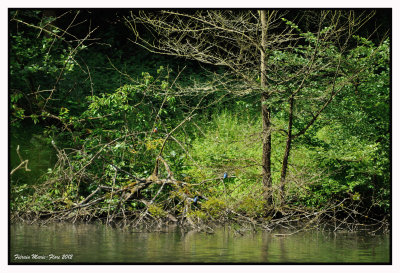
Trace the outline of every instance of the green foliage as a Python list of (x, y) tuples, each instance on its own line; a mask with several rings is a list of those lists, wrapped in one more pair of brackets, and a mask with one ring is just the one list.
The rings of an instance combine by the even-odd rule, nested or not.
[[(337, 102), (324, 113), (319, 126), (315, 126), (308, 134), (301, 139), (301, 143), (310, 149), (312, 160), (321, 173), (325, 173), (326, 177), (308, 187), (302, 200), (311, 205), (321, 204), (335, 197), (339, 198), (351, 195), (353, 199), (362, 200), (365, 206), (374, 206), (386, 210), (390, 207), (388, 202), (382, 200), (389, 200), (390, 179), (389, 118), (389, 93), (388, 62), (377, 61), (373, 58), (368, 61), (368, 69), (361, 73), (359, 80), (362, 84), (356, 83), (357, 86), (350, 86), (338, 95)], [(381, 46), (374, 48), (367, 53), (387, 58), (388, 54), (381, 52), (389, 50), (384, 42)], [(359, 55), (353, 52), (365, 51), (358, 46), (350, 55), (348, 60), (358, 66), (360, 65)], [(378, 104), (383, 107), (379, 114), (375, 108)], [(292, 158), (293, 162), (298, 162), (297, 158)], [(295, 148), (294, 157), (297, 152)]]
[(336, 119), (335, 123), (331, 123), (324, 128), (329, 128), (329, 134), (318, 134), (328, 143), (321, 158), (321, 163), (334, 169), (336, 173), (335, 178), (348, 186), (348, 192), (359, 192), (365, 202), (377, 205), (385, 210), (389, 208), (389, 203), (382, 203), (381, 200), (389, 200), (390, 178), (390, 101), (389, 56), (389, 40), (384, 41), (381, 45), (377, 46), (367, 40), (356, 37), (361, 44), (349, 53), (348, 62), (354, 67), (348, 69), (356, 69), (361, 67), (363, 70), (352, 86), (347, 87), (338, 98), (339, 102), (335, 108), (330, 108), (326, 114), (328, 119)]
[[(41, 18), (41, 12), (32, 10), (33, 11), (11, 11), (12, 17), (10, 24), (10, 34), (9, 38), (10, 50), (10, 54), (9, 58), (10, 62), (9, 71), (10, 82), (11, 114), (16, 120), (20, 120), (30, 117), (35, 124), (39, 122), (39, 116), (41, 116), (41, 111), (46, 103), (51, 107), (59, 104), (53, 99), (64, 99), (67, 94), (62, 88), (59, 92), (54, 92), (55, 84), (64, 77), (68, 77), (75, 69), (76, 62), (74, 58), (80, 48), (75, 48), (63, 38), (57, 34), (61, 31), (55, 27), (49, 27), (54, 18), (48, 17)], [(18, 126), (19, 122), (12, 122), (13, 125)]]
[(202, 203), (202, 210), (206, 212), (209, 215), (214, 218), (219, 218), (217, 217), (225, 213), (226, 205), (226, 203), (220, 199), (213, 197), (212, 197), (208, 200)]
[[(43, 18), (40, 10), (14, 14), (19, 21), (12, 21), (10, 36), (10, 111), (13, 125), (21, 125), (23, 119), (44, 128), (45, 144), (53, 150), (52, 141), (62, 152), (58, 154), (58, 161), (42, 178), (44, 189), (35, 193), (24, 179), (14, 180), (11, 189), (12, 210), (30, 209), (34, 211), (46, 211), (68, 208), (81, 201), (100, 185), (114, 186), (119, 189), (130, 185), (134, 182), (127, 172), (138, 177), (147, 178), (154, 169), (155, 159), (164, 143), (165, 136), (183, 120), (203, 95), (175, 92), (176, 85), (184, 88), (199, 84), (211, 84), (198, 68), (180, 60), (163, 58), (138, 49), (106, 47), (99, 43), (92, 49), (84, 45), (74, 48), (74, 44), (60, 38), (60, 29), (53, 27), (48, 34), (37, 29), (51, 22), (52, 18)], [(298, 87), (302, 86), (295, 98), (293, 133), (298, 133), (331, 96), (333, 79), (343, 88), (305, 134), (293, 141), (290, 155), (285, 196), (287, 205), (322, 207), (331, 201), (348, 197), (367, 206), (373, 206), (388, 212), (390, 205), (390, 40), (377, 45), (362, 36), (353, 36), (354, 47), (342, 53), (329, 38), (332, 26), (323, 26), (319, 37), (288, 19), (283, 19), (293, 34), (299, 36), (299, 42), (288, 46), (285, 50), (275, 49), (267, 53), (269, 85), (275, 89), (266, 103), (271, 110), (273, 127), (272, 136), (272, 177), (275, 196), (279, 194), (280, 174), (289, 116), (289, 98)], [(166, 208), (156, 202), (168, 199), (175, 201), (196, 191), (209, 198), (187, 213), (194, 219), (206, 220), (224, 215), (228, 207), (254, 218), (265, 216), (265, 203), (261, 181), (261, 121), (259, 99), (251, 95), (234, 98), (230, 93), (228, 84), (222, 88), (211, 86), (219, 91), (204, 98), (209, 109), (198, 108), (197, 116), (183, 125), (166, 144), (162, 156), (168, 162), (175, 177), (189, 184), (196, 184), (174, 195), (166, 193), (168, 186), (158, 196), (155, 204), (148, 206), (151, 215), (157, 219), (167, 216)], [(116, 209), (119, 199), (110, 195), (100, 205), (103, 212)], [(143, 199), (153, 198), (161, 185), (152, 185), (141, 192)], [(306, 78), (298, 76), (312, 59), (314, 68)], [(129, 203), (129, 211), (144, 207), (138, 200)], [(185, 71), (169, 69), (179, 65), (189, 65)], [(104, 38), (111, 43), (115, 36), (108, 32)], [(183, 212), (182, 204), (177, 204), (177, 211)], [(218, 92), (223, 95), (221, 100), (215, 100)], [(229, 179), (221, 179), (224, 172), (228, 173)], [(325, 49), (315, 51), (317, 44)], [(341, 69), (336, 74), (336, 67), (340, 64)], [(213, 72), (222, 74), (220, 70), (214, 68)], [(281, 79), (290, 79), (280, 85)], [(182, 72), (180, 79), (173, 77)]]
[(251, 217), (260, 217), (264, 215), (265, 214), (266, 202), (267, 201), (263, 200), (262, 195), (256, 196), (246, 195), (240, 200), (239, 200), (236, 206), (237, 211), (238, 211)]
[(25, 210), (28, 203), (29, 203), (30, 199), (29, 197), (31, 193), (27, 184), (24, 184), (20, 185), (14, 185), (11, 187), (10, 196), (10, 207), (11, 211), (21, 211)]
[[(215, 113), (212, 117), (212, 122), (207, 125), (204, 129), (206, 136), (200, 136), (193, 142), (192, 147), (193, 158), (201, 164), (201, 170), (195, 169), (189, 171), (189, 175), (196, 177), (202, 176), (209, 177), (222, 177), (223, 173), (227, 172), (232, 176), (247, 178), (255, 178), (254, 174), (259, 172), (259, 168), (256, 164), (252, 164), (254, 158), (261, 157), (260, 151), (257, 142), (259, 131), (259, 123), (260, 119), (252, 117), (252, 113), (249, 109), (238, 107), (243, 112), (233, 113), (225, 109), (219, 113)], [(246, 164), (250, 165), (245, 168), (240, 167)]]
[(188, 218), (189, 216), (192, 220), (196, 220), (203, 221), (209, 220), (210, 216), (205, 212), (201, 210), (193, 210), (188, 213)]
[(157, 218), (163, 218), (167, 216), (167, 212), (163, 210), (161, 206), (152, 204), (148, 206), (148, 210), (151, 215)]

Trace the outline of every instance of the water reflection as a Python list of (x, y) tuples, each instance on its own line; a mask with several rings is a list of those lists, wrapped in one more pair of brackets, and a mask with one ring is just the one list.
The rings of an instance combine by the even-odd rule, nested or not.
[[(73, 225), (69, 224), (52, 224), (48, 226), (43, 226), (20, 224), (12, 224), (10, 232), (10, 239), (11, 247), (10, 252), (11, 262), (33, 263), (37, 262), (88, 263), (356, 263), (389, 263), (389, 236), (383, 235), (370, 236), (352, 233), (346, 234), (339, 234), (316, 232), (305, 232), (286, 237), (275, 237), (272, 233), (266, 232), (249, 233), (242, 236), (237, 235), (228, 228), (219, 228), (215, 234), (208, 234), (191, 231), (185, 233), (177, 229), (164, 232), (134, 232), (130, 230), (120, 230), (106, 227), (102, 225), (86, 224)], [(73, 259), (49, 260), (50, 255), (62, 257), (64, 254), (73, 254)], [(43, 260), (32, 259), (33, 255), (39, 255), (47, 258)], [(26, 257), (18, 260), (17, 257)]]

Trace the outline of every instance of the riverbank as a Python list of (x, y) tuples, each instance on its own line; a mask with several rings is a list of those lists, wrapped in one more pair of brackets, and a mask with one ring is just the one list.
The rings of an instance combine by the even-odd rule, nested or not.
[[(269, 190), (270, 198), (265, 198), (265, 192), (255, 192), (251, 195), (244, 195), (239, 199), (227, 195), (225, 185), (232, 184), (226, 177), (204, 180), (196, 184), (176, 179), (169, 165), (160, 155), (157, 159), (155, 170), (148, 178), (140, 178), (108, 162), (114, 173), (111, 186), (100, 185), (88, 192), (88, 172), (73, 172), (66, 155), (59, 150), (59, 161), (55, 167), (56, 171), (43, 183), (39, 185), (31, 185), (13, 186), (11, 191), (13, 199), (11, 203), (11, 222), (34, 222), (41, 221), (45, 223), (56, 222), (87, 222), (100, 221), (109, 226), (141, 228), (152, 230), (172, 224), (191, 230), (199, 230), (209, 232), (213, 226), (229, 224), (237, 225), (239, 230), (266, 230), (271, 231), (279, 228), (301, 230), (310, 230), (314, 229), (338, 231), (343, 230), (351, 231), (368, 230), (373, 233), (389, 231), (390, 215), (383, 213), (369, 200), (363, 200), (358, 194), (340, 198), (336, 197), (326, 201), (324, 205), (312, 206), (303, 204), (295, 199), (300, 197), (292, 193), (286, 201), (279, 186)], [(129, 178), (128, 182), (117, 185), (116, 180), (117, 174), (124, 175)], [(210, 183), (223, 185), (219, 194), (207, 187)], [(158, 176), (159, 165), (163, 165), (165, 170), (164, 178)], [(93, 163), (93, 157), (86, 166)], [(99, 159), (107, 162), (103, 157)], [(57, 151), (57, 145), (53, 144)]]
[(125, 229), (137, 229), (149, 231), (161, 231), (175, 226), (187, 231), (194, 230), (207, 233), (214, 233), (214, 229), (224, 226), (229, 226), (239, 234), (249, 231), (261, 230), (268, 231), (285, 230), (280, 236), (289, 236), (303, 231), (318, 230), (336, 232), (366, 232), (370, 234), (382, 233), (386, 234), (390, 232), (390, 218), (386, 216), (368, 215), (353, 203), (349, 206), (347, 199), (339, 203), (323, 209), (314, 210), (288, 206), (269, 211), (266, 216), (252, 217), (229, 208), (221, 209), (217, 215), (213, 215), (199, 204), (194, 208), (189, 208), (186, 214), (166, 212), (162, 215), (156, 213), (149, 207), (134, 211), (105, 211), (98, 207), (75, 207), (58, 211), (27, 211), (11, 212), (11, 223), (22, 223), (46, 225), (52, 223), (100, 223), (107, 226)]

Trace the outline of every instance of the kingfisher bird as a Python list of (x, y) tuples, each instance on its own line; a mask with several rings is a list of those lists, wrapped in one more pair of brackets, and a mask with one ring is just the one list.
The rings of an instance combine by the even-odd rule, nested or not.
[(198, 200), (198, 196), (195, 196), (194, 200), (193, 198), (193, 203), (196, 204)]
[(228, 175), (226, 171), (223, 175), (223, 179), (229, 178), (228, 177)]
[(156, 126), (153, 130), (153, 133), (157, 133), (158, 129)]

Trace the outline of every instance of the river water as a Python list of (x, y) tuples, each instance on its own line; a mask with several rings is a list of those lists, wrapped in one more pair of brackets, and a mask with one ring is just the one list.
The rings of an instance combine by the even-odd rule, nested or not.
[(240, 235), (227, 228), (219, 228), (212, 234), (201, 233), (193, 231), (189, 232), (183, 232), (178, 229), (173, 229), (163, 232), (141, 232), (111, 228), (100, 224), (70, 224), (62, 223), (45, 226), (22, 224), (14, 224), (10, 226), (9, 238), (10, 242), (9, 261), (13, 263), (60, 263), (67, 264), (86, 263), (90, 264), (115, 263), (139, 264), (148, 263), (154, 264), (185, 263), (301, 263), (390, 263), (390, 235), (373, 235), (354, 233), (336, 233), (315, 231), (301, 232), (285, 237), (279, 237), (270, 232), (251, 232)]

